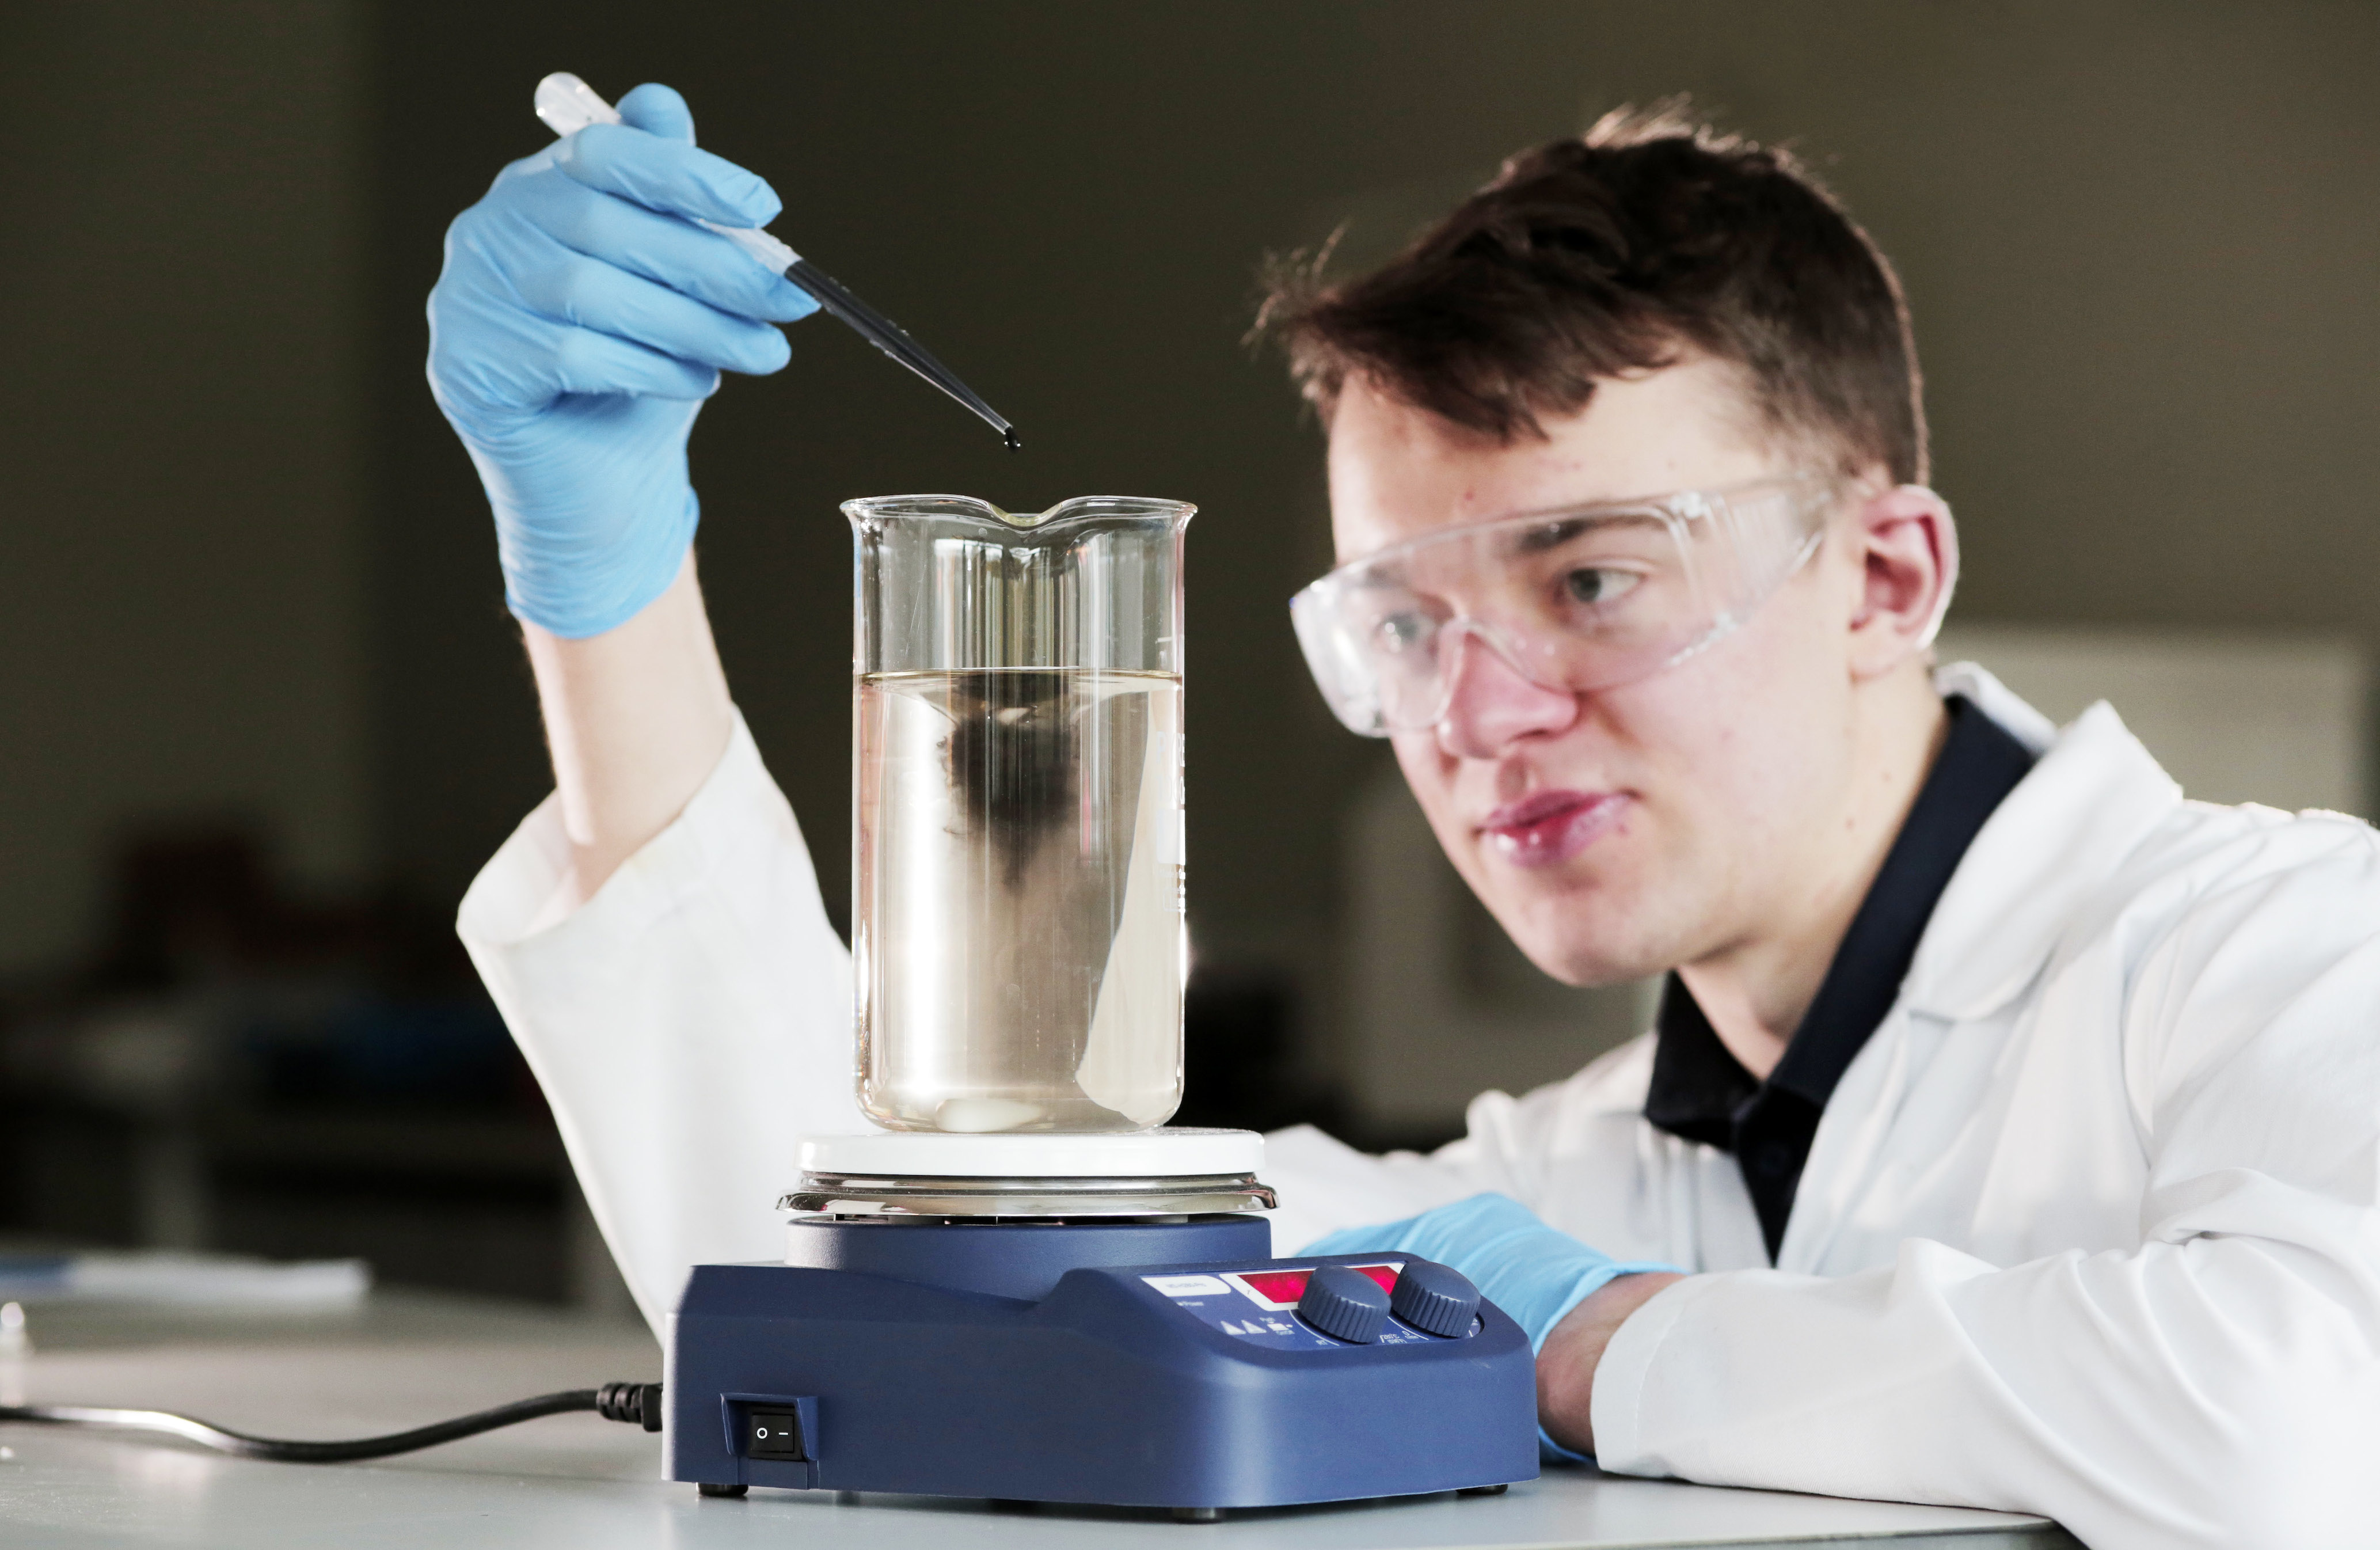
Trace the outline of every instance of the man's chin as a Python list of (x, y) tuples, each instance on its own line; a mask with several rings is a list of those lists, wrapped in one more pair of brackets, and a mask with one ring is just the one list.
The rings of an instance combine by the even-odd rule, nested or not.
[(1571, 918), (1553, 923), (1554, 929), (1508, 932), (1524, 955), (1539, 970), (1559, 982), (1575, 988), (1597, 988), (1628, 982), (1667, 971), (1676, 961), (1663, 952), (1664, 944), (1657, 943), (1616, 921), (1599, 930), (1595, 921)]
[(1560, 982), (1576, 989), (1597, 989), (1628, 983), (1666, 972), (1670, 966), (1657, 959), (1637, 956), (1619, 959), (1599, 955), (1587, 958), (1572, 957), (1557, 960), (1553, 966), (1531, 955), (1537, 966)]

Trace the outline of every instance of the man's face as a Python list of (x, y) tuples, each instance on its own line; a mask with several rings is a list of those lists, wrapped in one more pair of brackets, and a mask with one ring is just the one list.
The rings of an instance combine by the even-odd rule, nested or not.
[[(1791, 915), (1838, 870), (1829, 852), (1855, 799), (1850, 626), (1860, 594), (1862, 559), (1832, 527), (1823, 548), (1742, 627), (1675, 666), (1615, 689), (1577, 694), (1532, 683), (1490, 650), (1463, 650), (1451, 708), (1439, 727), (1392, 738), (1403, 773), (1452, 862), (1510, 934), (1543, 970), (1574, 985), (1615, 982), (1722, 953)], [(1449, 527), (1592, 502), (1732, 486), (1799, 468), (1791, 454), (1764, 444), (1734, 368), (1692, 359), (1639, 378), (1601, 383), (1585, 412), (1544, 423), (1547, 438), (1501, 445), (1350, 381), (1332, 415), (1329, 463), (1335, 541), (1342, 562)]]

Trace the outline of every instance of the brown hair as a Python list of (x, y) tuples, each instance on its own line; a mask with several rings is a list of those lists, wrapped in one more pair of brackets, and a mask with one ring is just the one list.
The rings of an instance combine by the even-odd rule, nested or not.
[(1397, 399), (1504, 442), (1544, 434), (1538, 417), (1583, 409), (1598, 380), (1663, 367), (1694, 350), (1742, 367), (1767, 429), (1829, 443), (1850, 465), (1882, 463), (1896, 482), (1923, 482), (1928, 472), (1920, 378), (1905, 301), (1890, 264), (1813, 175), (1787, 152), (1713, 131), (1674, 102), (1609, 114), (1583, 136), (1551, 142), (1511, 157), (1495, 178), (1376, 273), (1326, 287), (1315, 262), (1276, 262), (1256, 328), (1284, 344), (1302, 392), (1327, 416), (1349, 376), (1360, 376)]

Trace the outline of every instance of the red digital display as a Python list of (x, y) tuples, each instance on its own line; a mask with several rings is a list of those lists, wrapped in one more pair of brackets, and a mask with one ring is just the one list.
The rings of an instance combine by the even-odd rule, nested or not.
[[(1237, 1276), (1256, 1295), (1281, 1307), (1293, 1307), (1303, 1296), (1312, 1272), (1305, 1269), (1279, 1271), (1243, 1272)], [(1398, 1266), (1385, 1263), (1352, 1267), (1374, 1280), (1385, 1291), (1393, 1291), (1398, 1274)]]
[(1241, 1278), (1260, 1296), (1277, 1304), (1293, 1305), (1302, 1298), (1311, 1273), (1305, 1270), (1242, 1273)]

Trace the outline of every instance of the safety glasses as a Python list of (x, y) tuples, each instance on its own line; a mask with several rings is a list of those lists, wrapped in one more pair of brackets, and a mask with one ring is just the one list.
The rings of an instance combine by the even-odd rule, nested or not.
[(1673, 666), (1742, 624), (1818, 549), (1826, 516), (1842, 490), (1835, 476), (1803, 471), (1717, 491), (1695, 491), (1506, 518), (1424, 536), (1337, 568), (1303, 590), (1291, 602), (1293, 620), (1313, 676), (1335, 714), (1354, 732), (1371, 737), (1433, 727), (1447, 714), (1466, 641), (1492, 650), (1521, 675), (1548, 689), (1585, 692), (1625, 684)]

